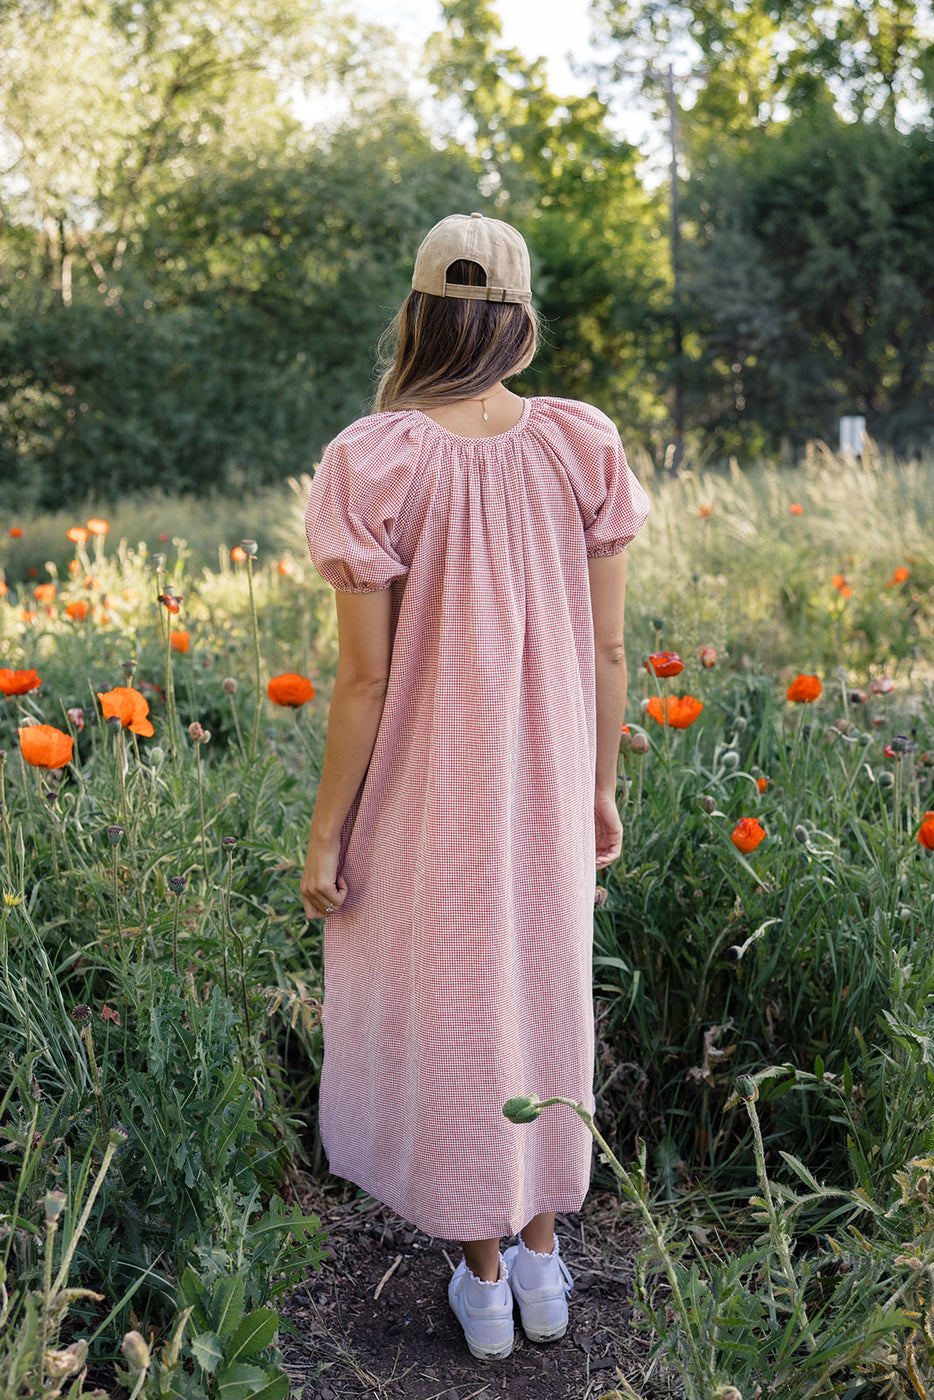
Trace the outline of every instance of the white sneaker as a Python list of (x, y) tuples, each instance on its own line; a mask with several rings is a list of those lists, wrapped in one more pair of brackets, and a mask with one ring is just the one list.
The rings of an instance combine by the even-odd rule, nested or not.
[(542, 1255), (528, 1249), (520, 1238), (520, 1243), (509, 1248), (503, 1256), (511, 1290), (519, 1305), (523, 1329), (529, 1340), (536, 1342), (549, 1342), (564, 1337), (568, 1324), (567, 1296), (573, 1288), (573, 1280), (559, 1253), (559, 1245), (556, 1237), (551, 1255)]
[(462, 1327), (469, 1350), (474, 1357), (481, 1360), (504, 1359), (512, 1353), (514, 1338), (513, 1315), (513, 1297), (510, 1289), (507, 1272), (501, 1255), (501, 1278), (496, 1282), (487, 1282), (477, 1279), (467, 1268), (466, 1261), (462, 1260), (450, 1281), (448, 1292), (450, 1305)]

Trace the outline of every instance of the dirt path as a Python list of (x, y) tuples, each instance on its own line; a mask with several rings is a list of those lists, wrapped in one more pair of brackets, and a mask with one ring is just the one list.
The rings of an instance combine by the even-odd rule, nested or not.
[(455, 1247), (419, 1233), (381, 1206), (369, 1201), (338, 1204), (336, 1196), (318, 1193), (304, 1204), (319, 1214), (327, 1230), (331, 1254), (323, 1269), (278, 1303), (283, 1322), (282, 1348), (297, 1400), (491, 1400), (504, 1395), (513, 1400), (597, 1400), (616, 1393), (621, 1373), (645, 1400), (669, 1393), (646, 1377), (650, 1336), (635, 1327), (630, 1301), (634, 1231), (614, 1195), (594, 1193), (580, 1214), (558, 1218), (562, 1253), (575, 1279), (568, 1333), (561, 1341), (544, 1346), (528, 1342), (517, 1325), (514, 1353), (505, 1361), (484, 1364), (471, 1358), (446, 1298), (447, 1283), (459, 1255)]

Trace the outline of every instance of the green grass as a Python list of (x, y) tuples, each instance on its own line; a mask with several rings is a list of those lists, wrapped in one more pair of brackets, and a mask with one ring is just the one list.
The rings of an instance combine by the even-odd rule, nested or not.
[[(917, 840), (923, 812), (934, 808), (934, 465), (840, 461), (817, 449), (800, 469), (718, 473), (691, 465), (677, 480), (645, 477), (654, 511), (629, 555), (630, 730), (641, 739), (620, 761), (624, 848), (596, 917), (597, 1122), (619, 1156), (631, 1162), (645, 1139), (647, 1196), (676, 1235), (688, 1222), (716, 1232), (726, 1251), (762, 1231), (747, 1203), (757, 1168), (734, 1080), (746, 1074), (758, 1088), (763, 1164), (781, 1194), (801, 1184), (791, 1154), (849, 1206), (814, 1197), (789, 1215), (803, 1262), (815, 1250), (868, 1250), (866, 1298), (900, 1297), (911, 1316), (930, 1316), (934, 1231), (914, 1191), (934, 1146), (934, 861)], [(0, 1055), (3, 1065), (0, 1209), (23, 1223), (0, 1242), (0, 1259), (20, 1293), (42, 1281), (42, 1202), (53, 1185), (74, 1198), (99, 1165), (114, 1122), (127, 1128), (71, 1262), (72, 1273), (131, 1305), (157, 1335), (171, 1335), (184, 1290), (207, 1300), (222, 1279), (242, 1281), (242, 1307), (263, 1310), (281, 1285), (317, 1256), (305, 1225), (283, 1219), (279, 1188), (290, 1163), (315, 1160), (314, 1090), (319, 1064), (320, 929), (305, 924), (297, 889), (336, 656), (332, 597), (307, 563), (302, 527), (305, 481), (235, 504), (165, 498), (127, 502), (111, 512), (109, 534), (78, 548), (65, 538), (72, 516), (15, 521), (23, 536), (0, 540), (7, 591), (0, 600), (3, 666), (37, 670), (42, 687), (0, 703), (0, 937)], [(848, 1350), (840, 1390), (788, 1390), (787, 1395), (857, 1394), (886, 1354), (898, 1376), (932, 1375), (930, 1334), (899, 1317), (855, 1327), (850, 1296), (831, 1290)], [(74, 761), (55, 773), (22, 762), (15, 730), (33, 720), (56, 726), (75, 739)], [(720, 1321), (665, 1323), (646, 1273), (646, 1312), (671, 1355), (683, 1355), (684, 1327), (722, 1327), (738, 1295), (704, 1255), (705, 1289), (724, 1303)], [(103, 723), (97, 694), (126, 684), (129, 660), (156, 732), (150, 739)], [(684, 732), (660, 727), (644, 708), (654, 693), (698, 696), (704, 709)], [(308, 675), (319, 694), (299, 711), (278, 710), (264, 695), (268, 677), (284, 670)], [(717, 1360), (717, 1377), (752, 1377), (766, 1353), (740, 1349)], [(660, 682), (642, 664), (649, 651), (679, 651), (685, 670)], [(799, 671), (821, 678), (820, 699), (793, 706), (784, 692)], [(759, 820), (766, 837), (744, 856), (730, 837), (741, 817)], [(127, 1308), (94, 1344), (98, 1360), (114, 1353)], [(229, 551), (243, 536), (259, 541), (256, 562), (233, 562)], [(899, 1282), (909, 1257), (921, 1260), (913, 1298)], [(189, 1337), (188, 1372), (197, 1378), (206, 1346)], [(909, 1180), (913, 1214), (898, 1217), (899, 1180)], [(685, 1298), (696, 1242), (682, 1235)], [(747, 1308), (750, 1328), (771, 1307), (775, 1307), (759, 1296)], [(171, 591), (184, 599), (175, 615), (156, 600)], [(168, 631), (188, 633), (187, 651), (171, 650)], [(91, 1309), (77, 1302), (72, 1311), (90, 1332)], [(65, 609), (86, 601), (83, 621)]]

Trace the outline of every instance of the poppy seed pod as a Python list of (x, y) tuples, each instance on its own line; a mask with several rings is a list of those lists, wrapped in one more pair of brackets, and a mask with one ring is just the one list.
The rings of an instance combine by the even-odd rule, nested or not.
[(224, 849), (231, 850), (238, 845), (237, 838), (231, 835), (227, 835), (222, 838), (221, 844)]
[(91, 1019), (91, 1010), (89, 1006), (85, 1004), (80, 1004), (75, 1006), (71, 1014), (73, 1019), (77, 1024), (82, 1025), (87, 1024)]
[(241, 541), (241, 546), (247, 557), (254, 557), (257, 555), (258, 547), (256, 540), (245, 539)]
[(115, 847), (119, 844), (124, 834), (125, 829), (122, 825), (116, 824), (107, 825), (106, 833), (111, 845)]
[(187, 877), (183, 875), (170, 876), (169, 884), (171, 892), (178, 897), (185, 891), (187, 884)]

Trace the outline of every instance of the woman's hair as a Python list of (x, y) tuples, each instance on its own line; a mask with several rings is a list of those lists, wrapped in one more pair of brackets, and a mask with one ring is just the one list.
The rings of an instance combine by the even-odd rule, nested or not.
[[(538, 318), (530, 305), (436, 296), (412, 291), (381, 340), (379, 364), (383, 371), (374, 405), (374, 412), (420, 407), (432, 407), (479, 396), (498, 381), (527, 367), (535, 356), (538, 340)], [(487, 276), (478, 264), (460, 259), (449, 267), (446, 280), (462, 285), (485, 286)]]

